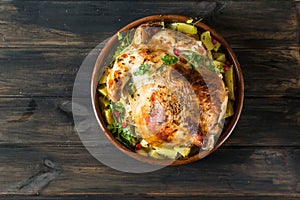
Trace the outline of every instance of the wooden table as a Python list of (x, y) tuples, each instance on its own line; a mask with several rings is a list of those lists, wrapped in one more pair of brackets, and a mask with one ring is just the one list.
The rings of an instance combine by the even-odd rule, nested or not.
[[(165, 0), (155, 1), (43, 1), (1, 0), (0, 5), (0, 193), (2, 199), (169, 199), (287, 199), (300, 199), (300, 82), (299, 27), (300, 1), (253, 1), (209, 2)], [(204, 22), (213, 27), (224, 36), (236, 52), (242, 67), (245, 78), (245, 101), (242, 116), (234, 132), (222, 147), (210, 156), (198, 162), (184, 166), (168, 167), (147, 174), (133, 174), (116, 171), (102, 164), (91, 156), (82, 144), (74, 127), (71, 108), (72, 89), (76, 74), (83, 60), (94, 47), (126, 24), (138, 18), (154, 14), (180, 14), (195, 17), (202, 17)]]

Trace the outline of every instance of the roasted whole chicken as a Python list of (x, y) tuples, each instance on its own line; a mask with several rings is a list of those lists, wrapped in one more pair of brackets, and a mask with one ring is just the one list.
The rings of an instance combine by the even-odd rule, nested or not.
[[(190, 147), (194, 145), (204, 150), (208, 150), (212, 149), (215, 141), (215, 137), (221, 133), (223, 126), (228, 97), (224, 83), (217, 73), (209, 68), (212, 63), (201, 41), (182, 33), (168, 29), (162, 28), (154, 24), (144, 24), (136, 29), (131, 45), (125, 48), (116, 59), (111, 69), (106, 82), (108, 95), (114, 103), (121, 102), (125, 109), (125, 113), (122, 119), (124, 123), (129, 124), (136, 135), (146, 141), (150, 147), (158, 147), (171, 148), (175, 146)], [(195, 62), (192, 56), (200, 58), (204, 62)]]

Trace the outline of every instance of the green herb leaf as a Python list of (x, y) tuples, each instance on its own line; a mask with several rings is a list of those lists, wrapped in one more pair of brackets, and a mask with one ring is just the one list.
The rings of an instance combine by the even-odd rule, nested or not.
[[(116, 104), (111, 101), (110, 109), (113, 111), (117, 112), (119, 113), (118, 120), (114, 122), (111, 124), (107, 125), (107, 129), (113, 134), (115, 138), (125, 146), (130, 149), (134, 150), (134, 148), (136, 144), (138, 141), (137, 137), (134, 131), (134, 128), (129, 125), (128, 125), (125, 127), (124, 128), (121, 124), (125, 122), (124, 119), (125, 112), (124, 107), (124, 106), (119, 100)], [(129, 83), (131, 86), (133, 83), (132, 84)]]
[(224, 73), (225, 72), (223, 66), (215, 66), (215, 71), (219, 72), (220, 73)]
[(114, 124), (110, 124), (107, 126), (108, 130), (109, 130), (113, 133), (117, 133), (119, 128), (119, 124), (116, 122), (112, 123)]
[(128, 85), (130, 89), (129, 90), (129, 95), (133, 98), (134, 98), (134, 94), (136, 90), (135, 84), (132, 82), (131, 81)]
[(129, 33), (124, 36), (123, 37), (122, 33), (118, 32), (117, 34), (119, 42), (120, 40), (120, 44), (117, 48), (114, 54), (113, 59), (114, 61), (117, 57), (125, 48), (131, 44), (132, 38), (131, 33)]
[(122, 34), (119, 32), (117, 33), (118, 39), (118, 40), (122, 40), (123, 38)]
[(169, 66), (177, 63), (178, 62), (178, 58), (174, 56), (171, 56), (167, 54), (161, 59), (163, 63), (163, 64)]
[(193, 20), (194, 19), (190, 19), (185, 22), (188, 24), (192, 24)]
[(119, 101), (115, 104), (114, 109), (116, 110), (121, 114), (125, 113), (124, 112), (124, 108), (123, 104)]
[[(116, 103), (111, 102), (110, 107), (111, 110), (113, 114), (114, 118), (117, 122), (119, 122), (123, 120), (125, 115), (125, 110), (123, 104), (119, 101)], [(117, 116), (113, 113), (116, 113), (116, 111), (118, 115)]]
[(211, 59), (207, 56), (209, 55), (202, 55), (192, 51), (188, 51), (187, 53), (186, 51), (186, 57), (187, 61), (191, 64), (194, 69), (196, 69), (200, 67), (204, 67), (213, 72), (215, 72), (215, 68), (213, 63)]
[(138, 142), (137, 137), (134, 133), (132, 133), (130, 128), (129, 127), (123, 128), (116, 122), (114, 122), (114, 123), (107, 126), (108, 129), (114, 134), (115, 138), (127, 147), (129, 148), (133, 148), (136, 144)]
[(142, 75), (144, 75), (148, 70), (149, 72), (150, 67), (151, 66), (147, 64), (143, 64), (139, 66), (139, 67), (134, 73), (135, 76)]

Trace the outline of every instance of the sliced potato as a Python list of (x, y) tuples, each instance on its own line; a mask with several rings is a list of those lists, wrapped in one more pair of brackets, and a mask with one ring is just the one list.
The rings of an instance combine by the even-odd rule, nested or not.
[(177, 24), (179, 23), (171, 23), (171, 25), (170, 23), (168, 27), (173, 30), (177, 31)]
[(104, 116), (108, 124), (113, 124), (115, 121), (112, 115), (112, 113), (110, 109), (105, 109), (104, 112)]
[(107, 88), (104, 86), (102, 87), (98, 87), (97, 89), (99, 94), (104, 95), (102, 96), (107, 96), (108, 94)]
[(99, 99), (99, 103), (102, 108), (103, 109), (108, 107), (110, 103), (110, 102), (106, 97), (102, 96), (100, 96)]
[(215, 52), (217, 52), (221, 46), (221, 43), (219, 43), (218, 40), (214, 46), (214, 48), (213, 48)]
[(214, 49), (214, 45), (213, 45), (211, 36), (209, 31), (206, 31), (202, 33), (201, 36), (201, 40), (204, 45), (205, 45), (206, 49), (210, 51), (210, 50)]
[(224, 65), (226, 65), (222, 62), (215, 60), (213, 62), (216, 67), (219, 68), (223, 68)]
[(208, 50), (207, 53), (209, 58), (212, 59), (213, 59), (213, 55), (211, 51)]
[(109, 69), (105, 69), (99, 81), (99, 85), (100, 84), (106, 83), (107, 78), (109, 74)]
[(227, 110), (226, 108), (225, 118), (232, 116), (234, 113), (233, 105), (232, 104), (230, 100), (229, 100), (227, 104)]
[(155, 147), (157, 148), (153, 151), (156, 151), (157, 153), (158, 154), (171, 159), (176, 159), (178, 154), (179, 153), (175, 150), (170, 148), (159, 148)]
[(150, 147), (148, 146), (148, 142), (146, 140), (142, 139), (140, 143), (141, 146), (145, 148), (146, 148)]
[(227, 62), (226, 61), (226, 57), (224, 53), (221, 53), (217, 52), (213, 54), (213, 59), (223, 63)]
[(138, 149), (140, 150), (135, 150), (136, 152), (144, 156), (148, 156), (148, 152), (143, 149)]
[(148, 154), (150, 157), (157, 159), (163, 159), (163, 157), (157, 153), (157, 151), (153, 149), (151, 149)]
[(179, 23), (172, 23), (168, 26), (173, 30), (174, 30), (184, 33), (194, 35), (198, 33), (196, 32), (198, 32), (196, 27), (193, 25), (188, 24), (184, 23), (177, 22)]
[(176, 151), (184, 157), (187, 157), (191, 150), (191, 148), (189, 147), (181, 147), (175, 146), (174, 149)]
[(235, 88), (234, 81), (234, 77), (233, 66), (230, 66), (226, 72), (225, 70), (225, 83), (228, 89), (228, 95), (229, 99), (234, 101), (235, 99), (234, 86)]

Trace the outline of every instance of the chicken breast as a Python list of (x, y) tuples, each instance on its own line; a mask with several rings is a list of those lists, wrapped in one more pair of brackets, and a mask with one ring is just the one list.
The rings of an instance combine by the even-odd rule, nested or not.
[[(136, 31), (131, 45), (124, 49), (116, 59), (107, 80), (107, 89), (109, 97), (115, 102), (122, 101), (126, 111), (125, 120), (133, 126), (136, 134), (146, 140), (150, 146), (163, 147), (168, 147), (181, 146), (188, 147), (195, 144), (203, 149), (212, 149), (215, 136), (221, 133), (227, 102), (227, 93), (223, 82), (216, 72), (211, 71), (206, 67), (213, 64), (208, 58), (206, 51), (201, 42), (196, 40), (181, 33), (167, 29), (155, 30), (149, 30), (149, 26), (141, 25)], [(192, 55), (201, 56), (205, 62), (196, 64), (190, 60)], [(178, 61), (168, 65), (163, 62), (166, 55), (169, 57), (174, 57)]]

